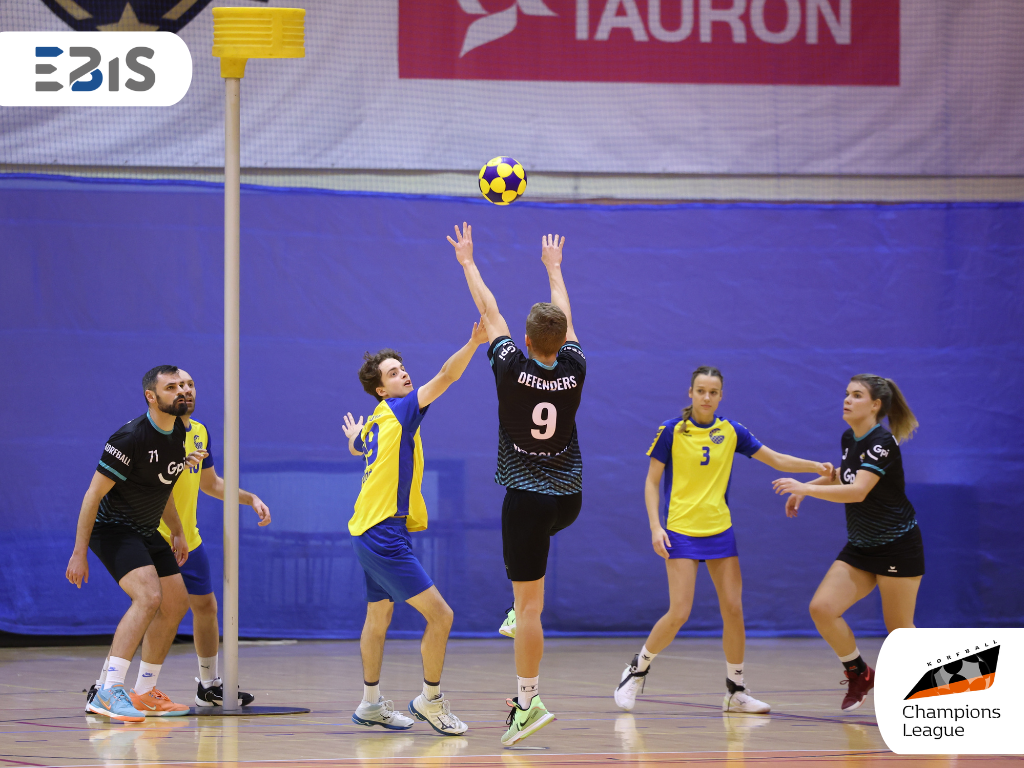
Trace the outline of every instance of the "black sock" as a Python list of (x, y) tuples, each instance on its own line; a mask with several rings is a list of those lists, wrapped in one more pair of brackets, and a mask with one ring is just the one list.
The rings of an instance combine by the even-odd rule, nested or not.
[(858, 655), (855, 659), (846, 662), (842, 662), (846, 671), (853, 675), (860, 675), (866, 671), (867, 667), (861, 656)]
[(729, 694), (733, 694), (739, 691), (745, 690), (745, 686), (738, 685), (733, 681), (727, 677), (726, 682), (727, 686), (727, 690)]

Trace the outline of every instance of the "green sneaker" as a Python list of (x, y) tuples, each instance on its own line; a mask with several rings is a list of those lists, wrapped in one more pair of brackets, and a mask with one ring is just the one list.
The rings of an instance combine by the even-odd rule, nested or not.
[(501, 635), (514, 639), (516, 631), (516, 619), (514, 607), (507, 610), (505, 619), (498, 630)]
[(512, 708), (506, 722), (509, 727), (506, 733), (502, 736), (501, 741), (504, 746), (510, 746), (527, 737), (544, 727), (556, 719), (554, 715), (548, 712), (538, 696), (534, 696), (528, 709), (521, 708), (517, 698), (506, 699), (506, 704)]

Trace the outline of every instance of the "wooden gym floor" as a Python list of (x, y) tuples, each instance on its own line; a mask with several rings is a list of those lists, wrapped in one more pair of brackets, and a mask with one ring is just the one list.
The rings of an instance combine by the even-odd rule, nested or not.
[[(558, 721), (508, 750), (499, 743), (508, 710), (503, 699), (512, 694), (515, 681), (511, 641), (496, 637), (492, 640), (452, 640), (442, 685), (455, 711), (471, 728), (464, 737), (440, 737), (420, 721), (408, 732), (390, 732), (353, 726), (350, 717), (362, 694), (357, 642), (302, 642), (290, 645), (246, 645), (240, 649), (241, 688), (257, 695), (255, 704), (310, 707), (310, 715), (155, 719), (139, 725), (112, 724), (106, 718), (85, 715), (83, 690), (96, 678), (105, 650), (97, 648), (0, 649), (0, 766), (234, 766), (254, 768), (357, 766), (559, 766), (564, 768), (697, 765), (919, 768), (945, 768), (969, 763), (1024, 768), (1024, 757), (899, 757), (887, 751), (875, 724), (872, 696), (858, 711), (840, 712), (842, 668), (822, 641), (809, 639), (749, 639), (746, 662), (748, 685), (756, 696), (774, 705), (771, 716), (724, 715), (720, 710), (724, 680), (724, 662), (719, 640), (679, 639), (657, 659), (633, 714), (619, 711), (610, 696), (624, 666), (642, 644), (642, 639), (548, 639), (541, 679), (541, 696)], [(417, 641), (389, 641), (382, 678), (382, 692), (402, 710), (419, 690), (421, 678)], [(196, 660), (191, 646), (175, 645), (161, 673), (159, 687), (179, 703), (190, 703), (195, 691)], [(869, 661), (875, 658), (881, 640), (865, 639), (860, 645)], [(135, 683), (137, 657), (126, 682)]]

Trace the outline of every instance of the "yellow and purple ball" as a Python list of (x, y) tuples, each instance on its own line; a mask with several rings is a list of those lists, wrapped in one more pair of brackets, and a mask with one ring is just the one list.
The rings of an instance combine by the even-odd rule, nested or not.
[(527, 176), (524, 167), (511, 157), (495, 157), (482, 167), (479, 174), (479, 187), (483, 196), (496, 205), (507, 205), (514, 201), (525, 192), (527, 184)]

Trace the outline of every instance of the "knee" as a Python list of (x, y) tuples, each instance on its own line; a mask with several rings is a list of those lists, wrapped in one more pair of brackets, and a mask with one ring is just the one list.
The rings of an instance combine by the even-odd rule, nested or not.
[(211, 594), (198, 599), (194, 598), (190, 598), (190, 606), (194, 616), (201, 618), (207, 618), (216, 617), (218, 608), (218, 604), (214, 595)]
[(814, 622), (818, 623), (831, 620), (837, 618), (838, 614), (835, 610), (833, 605), (827, 600), (823, 599), (813, 598), (809, 606), (809, 612)]
[(150, 615), (154, 615), (161, 607), (162, 601), (162, 591), (158, 583), (143, 589), (133, 598), (133, 603)]
[(394, 603), (387, 600), (367, 604), (367, 617), (366, 624), (372, 628), (386, 631), (390, 623), (393, 613), (394, 607)]
[(683, 607), (671, 606), (665, 617), (670, 624), (676, 628), (676, 631), (684, 625), (688, 619), (690, 611), (690, 607)]
[(741, 600), (730, 600), (720, 604), (721, 615), (724, 621), (743, 622), (743, 609)]
[(515, 607), (517, 623), (520, 618), (533, 619), (540, 619), (544, 606), (543, 595), (539, 595), (535, 596), (531, 595), (518, 598), (515, 602)]
[(454, 617), (454, 612), (446, 602), (442, 602), (441, 605), (437, 606), (428, 619), (432, 623), (450, 629), (453, 623)]

